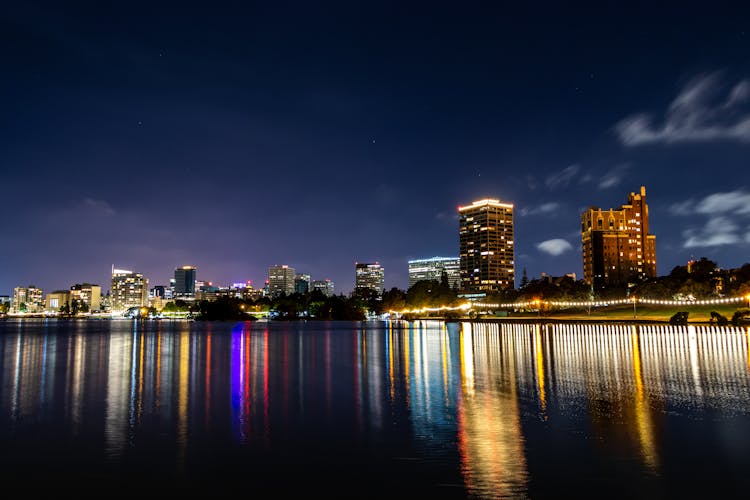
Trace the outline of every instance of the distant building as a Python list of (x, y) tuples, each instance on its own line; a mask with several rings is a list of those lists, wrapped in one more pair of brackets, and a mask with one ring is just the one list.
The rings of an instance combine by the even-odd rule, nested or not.
[(564, 279), (568, 278), (572, 280), (572, 281), (576, 281), (576, 273), (568, 273), (562, 276), (553, 276), (549, 275), (544, 272), (542, 272), (540, 276), (540, 281), (545, 282), (556, 285), (559, 285)]
[(166, 299), (166, 292), (168, 287), (167, 287), (163, 285), (158, 285), (151, 288), (150, 293), (150, 298), (155, 298)]
[(295, 277), (294, 288), (295, 286), (295, 293), (301, 294), (305, 294), (311, 291), (311, 279), (309, 274), (296, 274)]
[(28, 287), (18, 287), (14, 288), (12, 307), (12, 312), (17, 313), (42, 313), (45, 307), (43, 291), (33, 285), (29, 285)]
[(58, 290), (47, 294), (45, 300), (45, 313), (52, 314), (57, 314), (63, 306), (70, 306), (72, 297), (70, 290)]
[(410, 289), (417, 281), (432, 280), (440, 282), (442, 277), (442, 273), (445, 272), (447, 276), (450, 288), (458, 288), (460, 285), (460, 261), (458, 257), (434, 257), (425, 259), (408, 260), (409, 284)]
[(7, 295), (0, 295), (0, 305), (6, 304), (10, 304), (11, 302), (11, 297)]
[(87, 283), (77, 284), (71, 286), (70, 291), (71, 299), (80, 301), (85, 304), (89, 312), (97, 312), (101, 310), (101, 286)]
[(268, 276), (269, 295), (274, 298), (283, 294), (290, 295), (294, 293), (295, 289), (295, 269), (285, 265), (277, 265), (269, 267)]
[(141, 274), (126, 270), (112, 268), (112, 277), (110, 294), (111, 310), (117, 312), (124, 311), (131, 307), (142, 307), (148, 305), (148, 279)]
[(384, 290), (384, 268), (377, 262), (372, 263), (355, 263), (355, 291), (361, 289), (370, 289), (375, 291), (379, 294), (382, 294)]
[[(199, 300), (203, 300), (212, 301), (216, 300), (222, 292), (222, 288), (214, 285), (210, 282), (207, 283), (203, 282), (198, 282), (198, 287), (193, 297)], [(229, 290), (227, 286), (224, 290)], [(226, 295), (229, 296), (228, 292)]]
[(461, 289), (465, 293), (490, 293), (515, 288), (514, 253), (514, 204), (503, 203), (496, 199), (484, 199), (473, 202), (470, 206), (459, 206), (459, 249)]
[(194, 266), (188, 266), (177, 267), (174, 272), (174, 298), (187, 299), (191, 299), (195, 298), (196, 288), (197, 268)]
[(312, 289), (313, 291), (317, 290), (323, 293), (325, 296), (330, 297), (334, 295), (334, 283), (329, 279), (322, 280), (314, 280), (312, 283)]
[(584, 281), (595, 288), (633, 283), (651, 277), (656, 277), (656, 236), (649, 233), (649, 219), (645, 185), (641, 186), (640, 193), (630, 192), (627, 203), (616, 209), (602, 210), (593, 206), (581, 214), (582, 249)]

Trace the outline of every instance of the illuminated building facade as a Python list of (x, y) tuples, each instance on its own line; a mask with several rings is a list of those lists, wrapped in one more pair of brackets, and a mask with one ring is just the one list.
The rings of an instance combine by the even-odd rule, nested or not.
[(268, 292), (271, 297), (277, 297), (283, 294), (290, 295), (294, 293), (295, 289), (295, 269), (290, 267), (287, 265), (277, 265), (269, 267), (268, 273)]
[(142, 307), (148, 305), (148, 279), (144, 277), (141, 273), (137, 273), (127, 270), (113, 268), (110, 293), (111, 307), (112, 311), (124, 311), (131, 307)]
[(630, 192), (627, 203), (616, 209), (602, 210), (593, 206), (581, 214), (584, 281), (595, 289), (606, 286), (625, 285), (651, 277), (656, 277), (656, 236), (649, 233), (649, 218), (645, 186), (641, 186), (640, 193)]
[(434, 258), (412, 260), (408, 261), (409, 283), (410, 288), (419, 281), (429, 280), (441, 282), (442, 274), (444, 271), (447, 276), (450, 288), (460, 288), (460, 259), (457, 257), (432, 257)]
[(194, 266), (183, 266), (175, 269), (174, 274), (174, 298), (189, 299), (195, 298), (196, 286), (197, 268)]
[(515, 287), (514, 256), (514, 204), (503, 203), (496, 199), (484, 199), (473, 202), (470, 206), (459, 206), (459, 248), (461, 291), (465, 293), (481, 293), (496, 292)]
[(324, 280), (313, 280), (312, 285), (312, 291), (317, 290), (323, 293), (325, 296), (330, 297), (334, 295), (334, 283), (329, 278)]
[(67, 290), (58, 290), (47, 294), (45, 300), (45, 313), (55, 314), (60, 312), (61, 307), (66, 306), (70, 306), (72, 297), (71, 292)]
[(101, 311), (101, 286), (87, 283), (77, 284), (70, 287), (71, 298), (75, 300), (79, 300), (85, 304), (89, 312)]
[(44, 299), (42, 290), (30, 284), (28, 287), (18, 287), (14, 288), (12, 307), (12, 312), (17, 313), (42, 313), (45, 307)]
[(355, 263), (355, 290), (365, 289), (369, 289), (373, 290), (379, 294), (382, 294), (384, 290), (384, 268), (377, 262), (372, 263)]
[(295, 293), (301, 294), (305, 294), (311, 291), (311, 278), (309, 274), (295, 274)]

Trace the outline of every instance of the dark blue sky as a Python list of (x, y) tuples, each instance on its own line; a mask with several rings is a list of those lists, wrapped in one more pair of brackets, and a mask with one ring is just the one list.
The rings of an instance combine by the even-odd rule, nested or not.
[(151, 285), (167, 283), (177, 265), (198, 265), (198, 278), (223, 284), (250, 279), (261, 287), (269, 265), (287, 264), (317, 279), (332, 278), (339, 293), (353, 289), (355, 261), (378, 261), (385, 267), (386, 287), (408, 287), (407, 260), (458, 254), (457, 206), (490, 196), (516, 205), (516, 274), (581, 274), (580, 212), (590, 205), (614, 209), (626, 201), (628, 193), (646, 185), (660, 275), (703, 255), (728, 268), (750, 261), (750, 164), (750, 11), (729, 3), (631, 4), (604, 2), (575, 8), (564, 2), (530, 4), (528, 10), (499, 2), (212, 2), (121, 2), (20, 2), (2, 7), (2, 63), (0, 123), (0, 192), (4, 210), (0, 257), (0, 295), (31, 282), (49, 291), (87, 280), (108, 287), (111, 265), (145, 273)]

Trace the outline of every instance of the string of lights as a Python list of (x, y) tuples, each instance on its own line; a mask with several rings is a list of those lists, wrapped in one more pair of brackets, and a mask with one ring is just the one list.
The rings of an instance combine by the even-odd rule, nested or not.
[(691, 306), (728, 304), (746, 301), (750, 304), (750, 295), (745, 296), (711, 299), (665, 300), (633, 297), (609, 300), (587, 301), (550, 301), (538, 299), (529, 301), (506, 303), (467, 302), (457, 306), (428, 307), (395, 311), (389, 311), (390, 313), (409, 314), (416, 314), (430, 312), (467, 310), (472, 309), (523, 309), (545, 307), (566, 308), (589, 307), (604, 307), (628, 304), (636, 305), (641, 304), (671, 306)]

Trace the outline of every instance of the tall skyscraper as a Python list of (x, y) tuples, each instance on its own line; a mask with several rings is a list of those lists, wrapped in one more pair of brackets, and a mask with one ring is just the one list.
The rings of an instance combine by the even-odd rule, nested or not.
[(468, 293), (491, 293), (515, 287), (514, 258), (514, 237), (513, 204), (503, 203), (496, 199), (484, 199), (473, 202), (470, 206), (459, 206), (459, 236), (461, 291)]
[(268, 273), (268, 292), (271, 297), (278, 297), (283, 293), (287, 295), (293, 294), (295, 290), (295, 269), (290, 267), (287, 265), (277, 265), (269, 267)]
[(584, 281), (595, 288), (633, 283), (649, 277), (656, 277), (656, 236), (649, 233), (649, 218), (645, 186), (641, 186), (639, 193), (630, 192), (627, 203), (616, 209), (603, 210), (593, 206), (581, 214), (581, 230), (582, 236)]
[(426, 280), (441, 281), (442, 273), (445, 272), (448, 279), (448, 283), (451, 288), (458, 288), (460, 285), (460, 259), (457, 257), (434, 257), (426, 259), (417, 259), (408, 261), (409, 283), (409, 287), (412, 287), (416, 282)]
[(375, 291), (379, 294), (382, 294), (384, 290), (384, 268), (377, 262), (372, 263), (355, 263), (355, 291), (359, 289), (370, 289)]
[(121, 312), (126, 310), (131, 307), (142, 307), (148, 305), (148, 279), (144, 277), (141, 273), (137, 273), (127, 270), (115, 269), (113, 265), (112, 272), (112, 277), (110, 294), (111, 306), (112, 311)]
[(334, 283), (329, 279), (322, 280), (312, 280), (312, 289), (317, 290), (321, 292), (325, 295), (329, 297), (334, 296)]
[(175, 269), (174, 274), (174, 278), (175, 282), (174, 287), (174, 297), (182, 299), (191, 299), (195, 297), (196, 286), (197, 268), (193, 266), (186, 265)]

